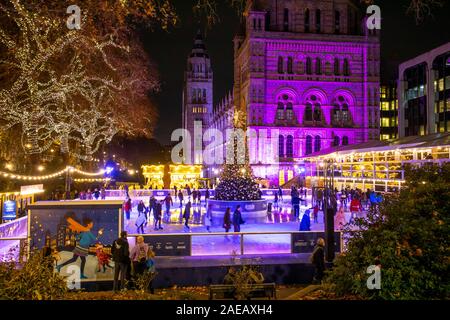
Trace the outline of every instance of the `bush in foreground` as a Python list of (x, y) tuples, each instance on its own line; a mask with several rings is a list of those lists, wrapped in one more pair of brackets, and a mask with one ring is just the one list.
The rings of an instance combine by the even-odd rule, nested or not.
[[(428, 165), (420, 169), (408, 170), (406, 186), (399, 194), (387, 197), (381, 206), (369, 214), (367, 219), (358, 219), (356, 223), (361, 231), (352, 232), (346, 229), (346, 237), (348, 238), (347, 251), (336, 259), (333, 269), (329, 272), (325, 282), (336, 295), (357, 295), (366, 299), (444, 299), (449, 297), (449, 265), (450, 231), (449, 227), (450, 211), (450, 164), (440, 166)], [(381, 290), (368, 290), (367, 285), (368, 274), (366, 269), (371, 265), (379, 265), (381, 269)]]

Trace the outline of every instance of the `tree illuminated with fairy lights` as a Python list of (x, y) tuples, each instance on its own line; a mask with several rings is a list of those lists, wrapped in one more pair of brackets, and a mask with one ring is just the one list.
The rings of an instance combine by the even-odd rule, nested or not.
[(108, 143), (117, 134), (151, 136), (155, 112), (147, 97), (149, 91), (158, 88), (157, 76), (139, 40), (129, 41), (119, 27), (115, 29), (96, 30), (85, 17), (86, 30), (71, 30), (66, 27), (66, 20), (57, 15), (53, 16), (47, 8), (40, 11), (37, 6), (28, 7), (19, 0), (2, 0), (0, 4), (0, 83), (0, 120), (3, 130), (19, 127), (21, 132), (21, 142), (26, 154), (40, 154), (56, 144), (60, 146), (62, 153), (69, 153), (88, 162), (103, 143)]

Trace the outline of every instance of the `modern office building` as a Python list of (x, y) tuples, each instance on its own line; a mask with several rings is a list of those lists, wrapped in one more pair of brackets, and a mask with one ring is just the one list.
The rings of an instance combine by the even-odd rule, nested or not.
[(380, 140), (390, 140), (398, 138), (398, 108), (397, 87), (395, 81), (391, 81), (388, 85), (382, 85), (380, 88)]
[(419, 56), (400, 64), (399, 69), (398, 97), (399, 101), (399, 119), (398, 134), (400, 138), (405, 136), (426, 135), (430, 134), (450, 131), (450, 42)]

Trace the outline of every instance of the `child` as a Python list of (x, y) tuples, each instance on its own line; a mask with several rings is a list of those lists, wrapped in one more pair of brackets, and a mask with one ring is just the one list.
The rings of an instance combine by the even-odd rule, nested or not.
[(135, 224), (137, 228), (137, 232), (138, 234), (140, 233), (144, 234), (144, 225), (146, 225), (147, 219), (146, 220), (146, 216), (143, 212), (139, 212), (139, 215), (137, 219)]
[(318, 216), (319, 208), (317, 204), (312, 208), (313, 210), (314, 223), (318, 223)]
[(106, 267), (113, 268), (113, 267), (109, 265), (109, 262), (110, 256), (103, 251), (103, 245), (99, 244), (97, 244), (96, 249), (96, 254), (98, 261), (98, 265), (97, 272), (100, 272), (103, 267), (103, 273), (107, 272), (106, 271)]

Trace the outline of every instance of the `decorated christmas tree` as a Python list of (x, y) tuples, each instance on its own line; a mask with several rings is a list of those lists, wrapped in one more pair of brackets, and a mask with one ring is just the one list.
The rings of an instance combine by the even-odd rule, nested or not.
[(258, 186), (253, 176), (251, 169), (249, 165), (229, 164), (225, 164), (222, 171), (219, 183), (215, 190), (215, 199), (231, 201), (236, 200), (259, 200), (261, 199)]
[[(234, 164), (227, 163), (223, 165), (219, 183), (215, 190), (215, 199), (220, 200), (232, 201), (249, 200), (259, 200), (261, 199), (259, 187), (255, 180), (249, 161), (248, 151), (246, 147), (246, 138), (243, 150), (238, 148), (238, 144), (236, 140), (231, 141), (228, 143), (232, 143), (232, 148), (234, 152), (233, 157), (236, 160)], [(241, 128), (245, 131), (245, 122), (241, 119), (247, 119), (241, 113), (240, 111), (235, 111), (234, 120), (235, 128)]]

